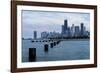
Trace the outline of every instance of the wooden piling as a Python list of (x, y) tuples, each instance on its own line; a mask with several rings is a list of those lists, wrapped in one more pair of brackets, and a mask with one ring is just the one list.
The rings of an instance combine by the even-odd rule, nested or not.
[(32, 42), (34, 42), (33, 40)]
[(53, 48), (53, 43), (50, 43), (50, 47)]
[(56, 42), (54, 42), (54, 46), (56, 46)]
[(44, 51), (47, 52), (48, 52), (48, 48), (49, 48), (48, 44), (45, 44), (44, 47)]
[(36, 48), (29, 48), (29, 62), (37, 61), (36, 60)]

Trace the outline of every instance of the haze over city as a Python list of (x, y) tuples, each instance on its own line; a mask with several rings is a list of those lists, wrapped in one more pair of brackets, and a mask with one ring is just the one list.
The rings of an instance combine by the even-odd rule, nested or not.
[(80, 26), (81, 23), (84, 23), (84, 27), (85, 26), (87, 31), (89, 31), (90, 27), (89, 29), (90, 21), (90, 14), (88, 13), (77, 13), (73, 12), (75, 13), (69, 12), (71, 13), (67, 12), (66, 13), (64, 12), (53, 12), (49, 11), (51, 12), (43, 11), (30, 11), (22, 10), (22, 34), (23, 32), (22, 36), (25, 38), (33, 38), (33, 31), (37, 31), (38, 32), (37, 35), (38, 38), (41, 37), (41, 32), (47, 31), (45, 32), (51, 32), (55, 31), (61, 33), (62, 29), (62, 25), (64, 25), (64, 20), (67, 19), (68, 21), (68, 26), (71, 27), (73, 23), (75, 26)]

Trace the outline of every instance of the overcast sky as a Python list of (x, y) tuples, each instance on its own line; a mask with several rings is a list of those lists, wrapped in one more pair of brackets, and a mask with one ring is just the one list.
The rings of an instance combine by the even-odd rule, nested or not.
[(78, 13), (72, 12), (74, 13), (70, 12), (54, 12), (48, 11), (50, 12), (46, 11), (33, 11), (35, 10), (31, 11), (27, 10), (22, 10), (22, 36), (25, 38), (33, 38), (33, 31), (37, 31), (38, 35), (38, 37), (40, 37), (40, 33), (44, 31), (50, 32), (57, 31), (55, 32), (60, 32), (61, 34), (61, 25), (65, 24), (64, 23), (64, 20), (67, 19), (68, 21), (68, 26), (72, 26), (73, 23), (75, 26), (80, 26), (80, 23), (84, 23), (85, 27), (86, 25), (86, 30), (90, 31), (89, 30), (90, 20), (90, 14), (88, 13)]

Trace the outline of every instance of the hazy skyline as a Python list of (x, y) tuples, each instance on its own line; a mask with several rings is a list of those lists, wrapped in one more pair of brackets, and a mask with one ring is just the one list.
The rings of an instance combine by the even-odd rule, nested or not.
[(33, 11), (35, 10), (31, 11), (27, 10), (22, 10), (22, 36), (25, 38), (33, 38), (33, 31), (37, 31), (39, 33), (37, 34), (39, 38), (41, 34), (41, 32), (45, 31), (50, 32), (51, 32), (55, 31), (61, 33), (61, 25), (65, 24), (64, 23), (64, 20), (67, 19), (68, 21), (68, 26), (72, 26), (73, 23), (75, 26), (80, 26), (80, 23), (84, 23), (84, 26), (85, 24), (87, 30), (89, 31), (90, 27), (89, 28), (90, 22), (90, 14), (88, 13), (77, 13), (73, 12), (75, 13), (69, 12), (55, 12), (51, 11), (53, 12), (49, 11)]

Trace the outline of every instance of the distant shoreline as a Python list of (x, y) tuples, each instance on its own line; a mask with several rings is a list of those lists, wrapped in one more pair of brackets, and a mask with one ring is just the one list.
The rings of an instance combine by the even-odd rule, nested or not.
[(89, 40), (91, 39), (64, 39), (61, 41), (82, 41)]
[(54, 41), (58, 40), (63, 41), (82, 41), (91, 40), (88, 38), (83, 38), (85, 39), (81, 38), (83, 39), (23, 39), (21, 40), (25, 40), (38, 41), (50, 41), (54, 40)]

